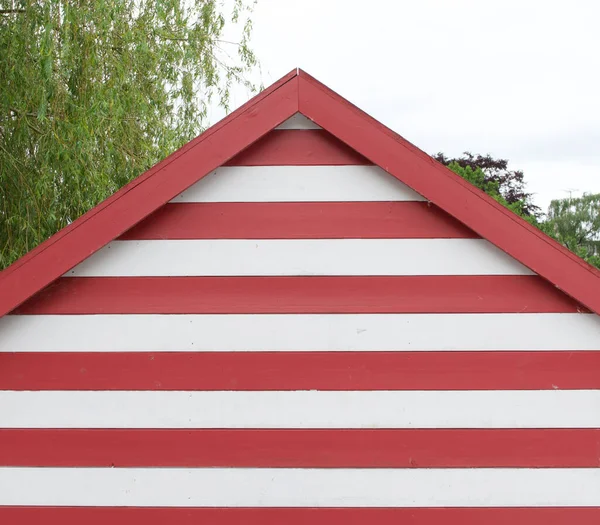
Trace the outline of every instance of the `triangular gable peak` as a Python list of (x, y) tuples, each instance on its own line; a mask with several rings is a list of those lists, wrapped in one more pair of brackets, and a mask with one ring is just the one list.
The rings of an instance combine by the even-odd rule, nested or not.
[[(245, 192), (247, 176), (236, 175), (231, 169), (236, 166), (256, 167), (269, 166), (274, 169), (261, 169), (264, 191), (277, 191), (270, 178), (289, 181), (282, 194), (272, 196), (275, 201), (329, 201), (376, 202), (388, 198), (384, 187), (405, 195), (392, 198), (421, 204), (413, 209), (429, 209), (427, 217), (437, 217), (437, 224), (455, 224), (457, 229), (485, 239), (496, 261), (515, 259), (511, 264), (527, 267), (593, 311), (600, 311), (599, 273), (584, 262), (391, 131), (369, 117), (302, 71), (293, 71), (238, 110), (172, 155), (0, 274), (0, 315), (8, 312), (102, 248), (102, 254), (111, 249), (109, 244), (155, 211), (159, 217), (169, 216), (170, 203), (194, 198), (195, 193), (218, 192), (222, 180), (229, 179), (232, 193)], [(422, 217), (412, 215), (403, 235), (416, 240), (427, 234)], [(295, 180), (294, 169), (303, 165), (321, 166), (307, 180)], [(365, 210), (351, 212), (355, 223), (367, 224), (357, 218), (370, 212), (365, 204)], [(469, 259), (462, 257), (463, 266), (452, 271), (469, 274)], [(344, 175), (337, 166), (352, 166), (351, 175)], [(270, 217), (266, 220), (275, 231), (280, 221)], [(99, 252), (80, 267), (85, 268), (101, 256)], [(403, 272), (400, 264), (396, 270), (384, 269), (387, 273)], [(362, 178), (369, 181), (365, 187), (355, 181)], [(137, 231), (147, 229), (147, 223), (141, 223)], [(242, 214), (237, 222), (248, 225)], [(231, 202), (242, 201), (236, 196), (229, 198)], [(331, 217), (325, 223), (337, 222)], [(395, 265), (392, 258), (386, 264)]]
[[(587, 310), (470, 229), (302, 115), (297, 113), (78, 265), (13, 312), (17, 314), (324, 314), (376, 314), (573, 313)], [(440, 348), (465, 349), (463, 344), (441, 343)], [(510, 350), (517, 342), (513, 340), (497, 344)], [(541, 317), (557, 327), (555, 318)], [(485, 342), (475, 339), (473, 350)]]

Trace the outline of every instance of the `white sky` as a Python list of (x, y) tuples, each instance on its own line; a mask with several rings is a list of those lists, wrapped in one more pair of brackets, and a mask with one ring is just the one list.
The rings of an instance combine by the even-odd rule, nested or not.
[[(522, 169), (537, 204), (545, 209), (550, 200), (584, 192), (600, 192), (600, 2), (593, 0), (325, 0), (259, 0), (255, 11), (252, 46), (262, 64), (262, 81), (266, 86), (298, 66), (430, 154), (441, 151), (454, 156), (466, 150), (508, 159), (510, 168)], [(246, 100), (239, 95), (234, 102), (237, 106)]]

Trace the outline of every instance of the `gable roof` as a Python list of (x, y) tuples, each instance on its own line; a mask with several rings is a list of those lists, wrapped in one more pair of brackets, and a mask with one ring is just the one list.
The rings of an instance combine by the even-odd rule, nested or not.
[(600, 313), (600, 272), (453, 172), (298, 68), (289, 73), (224, 119), (140, 176), (0, 273), (0, 317), (7, 313), (114, 239), (292, 116), (299, 112), (439, 207), (508, 254), (596, 313)]

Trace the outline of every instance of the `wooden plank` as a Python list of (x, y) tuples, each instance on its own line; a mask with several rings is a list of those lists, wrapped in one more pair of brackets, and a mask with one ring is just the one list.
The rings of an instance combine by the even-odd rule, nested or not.
[(359, 525), (374, 523), (381, 525), (440, 525), (505, 525), (509, 523), (518, 525), (597, 525), (600, 521), (600, 507), (539, 507), (437, 508), (201, 508), (69, 507), (0, 507), (0, 520), (6, 523), (17, 523), (21, 525), (37, 525), (44, 523), (67, 525), (107, 525), (130, 525), (134, 523), (143, 523), (147, 525), (162, 525), (169, 523), (180, 525), (196, 525), (203, 523), (214, 525), (238, 525), (242, 523), (250, 525), (304, 525), (308, 523), (315, 525), (330, 525), (334, 524)]
[(0, 391), (0, 420), (4, 428), (245, 428), (357, 428), (600, 428), (600, 390), (570, 390), (514, 391), (263, 391), (244, 392), (236, 391), (40, 391)]
[(349, 238), (477, 238), (476, 234), (433, 206), (423, 202), (343, 202), (249, 203), (187, 203), (177, 204), (169, 203), (121, 236), (119, 240), (200, 239), (306, 239)]
[(190, 240), (161, 240), (113, 241), (68, 272), (65, 276), (97, 277), (140, 276), (254, 276), (379, 275), (531, 275), (530, 271), (483, 239), (255, 239), (194, 239)]
[(600, 429), (494, 429), (427, 429), (299, 430), (255, 430), (203, 430), (59, 429), (2, 429), (0, 433), (0, 466), (42, 467), (167, 467), (336, 468), (587, 468), (598, 467), (598, 450), (600, 446)]
[(600, 389), (600, 352), (588, 351), (523, 352), (162, 352), (128, 352), (100, 353), (89, 352), (15, 353), (0, 353), (0, 390), (234, 390), (238, 391), (305, 390), (545, 390)]
[(17, 309), (15, 314), (124, 314), (163, 313), (167, 314), (236, 313), (553, 313), (586, 311), (574, 301), (538, 276), (306, 276), (300, 277), (85, 277), (61, 278)]
[(325, 202), (370, 201), (424, 201), (422, 197), (377, 166), (245, 166), (221, 167), (205, 177), (173, 199), (173, 202), (306, 202), (310, 201)]
[(576, 506), (600, 506), (600, 469), (245, 469), (121, 468), (20, 468), (0, 467), (0, 505), (7, 505), (222, 507), (417, 507)]
[(292, 130), (284, 129), (272, 131), (228, 161), (225, 166), (286, 166), (337, 165), (371, 165), (371, 162), (324, 130), (318, 129), (300, 129)]
[(6, 316), (0, 320), (0, 352), (45, 352), (194, 351), (249, 351), (465, 351), (498, 350), (546, 351), (555, 350), (600, 350), (600, 319), (593, 314), (532, 314), (228, 314), (202, 314), (60, 315)]

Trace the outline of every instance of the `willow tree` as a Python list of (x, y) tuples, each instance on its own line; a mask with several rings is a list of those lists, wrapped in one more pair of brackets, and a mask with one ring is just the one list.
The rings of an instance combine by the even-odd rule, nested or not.
[(581, 198), (568, 198), (551, 201), (547, 215), (547, 220), (541, 227), (546, 233), (591, 264), (600, 268), (600, 194), (584, 194)]
[(253, 1), (231, 0), (227, 3), (217, 0), (0, 0), (0, 268), (4, 267), (89, 209), (200, 132), (206, 123), (207, 109), (217, 104), (227, 108), (231, 89), (241, 84), (251, 87), (247, 79), (257, 62), (248, 45)]

